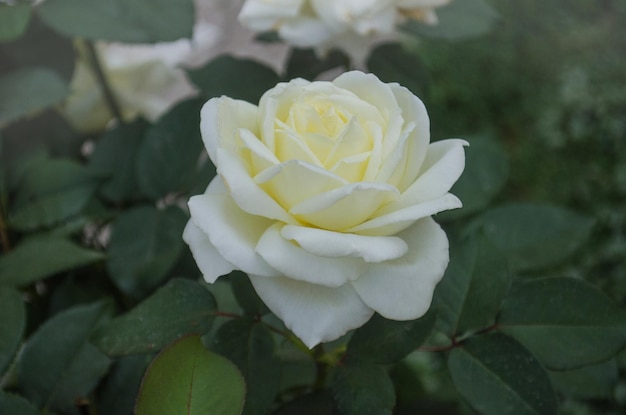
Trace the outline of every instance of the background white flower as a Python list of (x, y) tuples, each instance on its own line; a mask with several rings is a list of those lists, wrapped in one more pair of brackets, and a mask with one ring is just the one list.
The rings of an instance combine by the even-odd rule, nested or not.
[(430, 216), (440, 211), (461, 207), (461, 202), (448, 191), (464, 169), (464, 140), (445, 140), (430, 144), (429, 120), (423, 103), (403, 86), (383, 83), (374, 75), (353, 71), (341, 75), (332, 82), (310, 82), (300, 79), (278, 85), (264, 94), (258, 106), (225, 97), (211, 99), (202, 109), (201, 129), (205, 146), (219, 173), (202, 195), (192, 197), (189, 202), (191, 218), (183, 234), (206, 281), (211, 282), (235, 269), (246, 272), (258, 294), (272, 311), (309, 347), (332, 340), (365, 323), (375, 311), (389, 319), (408, 320), (422, 316), (429, 308), (435, 285), (442, 277), (448, 261), (448, 242), (445, 234)]
[(260, 31), (276, 30), (281, 38), (291, 45), (299, 47), (319, 47), (323, 49), (338, 47), (345, 50), (357, 61), (362, 61), (371, 44), (396, 37), (396, 25), (408, 18), (419, 20), (429, 24), (437, 24), (436, 8), (447, 4), (451, 0), (246, 0), (238, 19), (246, 26), (253, 30)]
[[(202, 65), (218, 55), (227, 53), (239, 57), (253, 58), (280, 71), (287, 53), (287, 46), (278, 44), (264, 44), (254, 41), (255, 33), (241, 26), (236, 20), (243, 0), (195, 0), (196, 22), (191, 39), (181, 39), (177, 41), (152, 44), (131, 44), (96, 42), (96, 50), (124, 118), (128, 120), (140, 115), (150, 120), (155, 120), (179, 101), (196, 95), (196, 90), (189, 82), (183, 69)], [(92, 131), (102, 129), (112, 117), (92, 70), (82, 55), (77, 64), (70, 88), (72, 92), (63, 109), (65, 115), (74, 127), (80, 131)]]

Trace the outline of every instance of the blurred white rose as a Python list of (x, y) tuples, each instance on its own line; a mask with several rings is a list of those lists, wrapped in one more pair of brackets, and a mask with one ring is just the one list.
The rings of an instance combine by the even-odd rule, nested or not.
[(363, 60), (368, 47), (373, 43), (392, 38), (396, 35), (396, 26), (406, 18), (417, 19), (429, 24), (437, 24), (436, 8), (446, 4), (451, 0), (246, 0), (238, 19), (246, 26), (257, 31), (265, 31), (276, 30), (281, 38), (291, 45), (299, 47), (320, 47), (324, 49), (335, 47), (342, 48), (358, 61)]
[(183, 234), (206, 281), (212, 283), (220, 276), (237, 269), (246, 272), (261, 299), (309, 347), (334, 339), (363, 324), (376, 312), (389, 319), (408, 320), (422, 316), (429, 308), (435, 286), (442, 277), (448, 262), (448, 243), (445, 233), (429, 216), (441, 211), (461, 207), (461, 202), (448, 191), (464, 169), (464, 141), (455, 139), (430, 144), (429, 119), (423, 103), (407, 89), (396, 84), (385, 84), (373, 75), (355, 71), (343, 74), (331, 82), (296, 80), (278, 85), (264, 94), (258, 106), (225, 97), (211, 99), (202, 109), (201, 130), (206, 149), (219, 174), (210, 184), (204, 194), (192, 197), (189, 202), (191, 218)]
[[(176, 103), (197, 93), (189, 82), (182, 68), (200, 66), (220, 54), (227, 53), (242, 57), (251, 57), (280, 70), (288, 49), (278, 43), (267, 47), (254, 41), (255, 33), (242, 27), (237, 21), (237, 15), (242, 4), (242, 0), (196, 0), (196, 18), (192, 39), (181, 39), (177, 41), (152, 44), (129, 44), (97, 42), (95, 46), (101, 64), (124, 119), (129, 120), (139, 115), (154, 121)], [(71, 84), (71, 94), (63, 108), (63, 112), (73, 126), (80, 131), (96, 131), (101, 129), (113, 118), (92, 69), (81, 53)]]

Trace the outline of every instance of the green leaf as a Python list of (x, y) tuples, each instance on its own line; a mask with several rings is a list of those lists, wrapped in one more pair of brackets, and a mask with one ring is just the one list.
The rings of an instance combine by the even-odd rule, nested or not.
[(10, 415), (41, 415), (41, 413), (35, 408), (26, 400), (20, 396), (6, 393), (0, 390), (0, 413)]
[(275, 352), (274, 342), (270, 331), (266, 326), (253, 320), (242, 319), (228, 321), (220, 327), (213, 339), (212, 349), (235, 363), (243, 375), (247, 386), (246, 399), (243, 414), (250, 415), (259, 415), (266, 414), (271, 406), (279, 390), (280, 380), (280, 361)]
[(546, 205), (526, 204), (515, 204), (488, 210), (479, 217), (470, 225), (470, 229), (482, 228), (486, 235), (508, 259), (512, 271), (525, 271), (541, 269), (558, 264), (574, 253), (586, 242), (594, 223), (592, 219), (561, 208)]
[(483, 415), (557, 415), (557, 402), (548, 375), (537, 360), (516, 341), (500, 334), (491, 334), (472, 338), (450, 352), (448, 359), (448, 370), (457, 389), (466, 401), (479, 413)]
[(405, 24), (403, 28), (409, 33), (420, 36), (439, 38), (444, 38), (453, 40), (479, 36), (484, 34), (489, 31), (496, 22), (498, 18), (498, 13), (484, 0), (465, 0), (461, 1), (452, 1), (446, 6), (436, 9), (439, 22), (433, 25), (430, 25), (412, 20)]
[(95, 192), (99, 183), (99, 179), (82, 166), (69, 160), (58, 159), (54, 160), (44, 160), (35, 164), (27, 170), (22, 178), (9, 219), (11, 227), (23, 231), (30, 231), (45, 227), (49, 227), (63, 221), (71, 218), (81, 212), (90, 200)]
[(395, 396), (393, 386), (388, 374), (383, 368), (374, 364), (362, 361), (352, 362), (348, 361), (344, 364), (336, 367), (332, 375), (330, 386), (340, 415), (391, 415), (395, 402)]
[(190, 79), (201, 91), (202, 95), (206, 98), (218, 97), (224, 95), (234, 99), (240, 99), (256, 104), (264, 93), (279, 82), (279, 77), (272, 69), (253, 60), (236, 58), (224, 55), (212, 60), (206, 65), (198, 69), (188, 71)]
[(110, 130), (106, 131), (98, 141), (89, 163), (89, 169), (99, 175), (108, 178), (99, 191), (106, 200), (117, 203), (138, 197), (136, 174), (136, 160), (139, 147), (142, 142), (148, 123), (141, 118), (129, 124), (121, 124)]
[(436, 288), (433, 302), (438, 309), (439, 315), (438, 328), (450, 337), (471, 330), (481, 329), (493, 324), (502, 302), (510, 286), (510, 277), (506, 260), (491, 242), (481, 234), (477, 234), (460, 244), (454, 244), (450, 250), (451, 256), (450, 262), (443, 278)]
[(181, 38), (190, 38), (192, 34), (192, 27), (194, 23), (194, 9), (192, 0), (110, 0), (103, 2), (96, 0), (51, 0), (41, 4), (38, 9), (38, 14), (45, 23), (60, 33), (73, 37), (82, 37), (95, 40), (104, 40), (131, 43), (151, 43), (177, 40)]
[(242, 413), (245, 396), (245, 384), (241, 375), (233, 363), (224, 358), (205, 349), (196, 335), (178, 341), (158, 355), (152, 363), (144, 378), (135, 409), (135, 415), (170, 415), (175, 414), (198, 415), (237, 415)]
[(396, 321), (388, 320), (376, 314), (363, 326), (355, 331), (348, 344), (347, 353), (349, 357), (381, 364), (392, 364), (402, 359), (417, 348), (422, 345), (432, 330), (437, 314), (432, 310), (424, 316), (414, 321)]
[(108, 376), (104, 380), (98, 389), (96, 403), (97, 413), (101, 415), (109, 415), (132, 414), (143, 376), (153, 356), (147, 355), (134, 355), (120, 358), (113, 365)]
[(100, 379), (107, 371), (111, 361), (87, 341), (90, 334), (110, 313), (108, 303), (97, 303), (86, 306), (78, 306), (58, 314), (43, 324), (27, 342), (20, 357), (17, 368), (18, 381), (21, 389), (31, 401), (46, 409), (65, 411), (72, 409), (77, 398), (84, 397), (95, 387)]
[(2, 308), (2, 318), (3, 322), (0, 326), (0, 375), (2, 375), (7, 367), (13, 359), (24, 334), (26, 319), (26, 313), (24, 303), (19, 292), (11, 287), (0, 285), (0, 304)]
[(476, 136), (468, 139), (470, 146), (466, 148), (466, 165), (462, 175), (449, 192), (456, 195), (463, 203), (462, 209), (455, 209), (438, 214), (438, 220), (450, 220), (468, 216), (484, 209), (502, 189), (509, 175), (509, 161), (506, 153), (498, 141), (489, 136)]
[(611, 399), (619, 378), (619, 372), (616, 360), (612, 359), (603, 363), (597, 365), (587, 366), (577, 369), (566, 371), (550, 372), (550, 377), (557, 391), (568, 397), (580, 399)]
[(198, 161), (203, 147), (200, 132), (200, 110), (204, 100), (197, 100), (184, 101), (177, 105), (159, 120), (156, 124), (149, 128), (138, 150), (136, 173), (139, 186), (145, 195), (155, 200), (162, 198), (171, 193), (180, 193), (189, 189), (197, 172)]
[(347, 56), (338, 50), (332, 50), (326, 53), (321, 60), (319, 56), (313, 49), (309, 49), (291, 48), (286, 65), (286, 73), (283, 79), (288, 80), (299, 78), (303, 78), (312, 81), (319, 75), (328, 70), (338, 67), (349, 68), (349, 60)]
[(54, 72), (47, 69), (39, 68), (25, 68), (0, 77), (0, 125), (13, 121), (21, 117), (55, 104), (59, 103), (68, 93), (68, 89), (65, 83)]
[(620, 309), (601, 291), (585, 281), (568, 278), (545, 278), (516, 283), (503, 304), (501, 315), (498, 320), (499, 329), (515, 338), (527, 348), (547, 367), (554, 370), (566, 370), (604, 361), (610, 358), (626, 345), (626, 311)]
[(405, 87), (419, 97), (423, 97), (427, 94), (430, 81), (430, 76), (427, 69), (417, 54), (408, 50), (398, 43), (391, 43), (381, 45), (375, 48), (368, 59), (367, 64), (368, 69), (374, 73), (385, 82), (396, 82)]
[(22, 35), (25, 31), (31, 16), (31, 6), (28, 4), (20, 4), (10, 5), (4, 4), (0, 4), (0, 42), (12, 41)]
[(115, 284), (124, 292), (136, 298), (142, 298), (159, 285), (177, 261), (183, 249), (182, 232), (188, 218), (178, 207), (170, 206), (163, 210), (159, 210), (151, 206), (141, 206), (129, 210), (118, 217), (114, 223), (108, 252), (107, 267), (110, 275)]
[(244, 311), (245, 314), (253, 316), (260, 316), (268, 313), (269, 309), (259, 297), (253, 287), (248, 277), (245, 273), (239, 271), (235, 271), (229, 275), (229, 279), (234, 296), (238, 303)]
[(87, 265), (105, 258), (101, 253), (83, 248), (61, 237), (41, 235), (32, 237), (19, 244), (14, 250), (0, 257), (0, 283), (24, 286), (54, 274)]
[(0, 72), (28, 67), (39, 67), (51, 69), (64, 80), (69, 83), (73, 74), (76, 56), (72, 39), (59, 35), (39, 20), (34, 12), (31, 19), (26, 32), (19, 38), (9, 43), (0, 43)]
[(109, 356), (121, 356), (130, 354), (151, 352), (160, 350), (173, 341), (191, 333), (198, 334), (204, 334), (210, 329), (216, 312), (216, 303), (210, 292), (201, 285), (191, 280), (179, 279), (174, 279), (127, 313), (104, 324), (93, 333), (91, 340), (101, 350)]

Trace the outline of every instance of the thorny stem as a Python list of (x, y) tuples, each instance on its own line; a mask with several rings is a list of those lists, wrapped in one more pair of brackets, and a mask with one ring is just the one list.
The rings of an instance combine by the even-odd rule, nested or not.
[[(464, 342), (466, 338), (459, 339), (455, 334), (451, 339), (451, 344), (445, 346), (423, 347), (418, 348), (418, 351), (429, 352), (444, 352), (449, 351), (460, 346)], [(477, 331), (470, 336), (474, 336), (487, 333), (497, 329), (497, 323)]]
[(93, 42), (85, 39), (84, 43), (86, 50), (86, 56), (89, 63), (103, 92), (104, 98), (113, 116), (119, 123), (123, 123), (123, 119), (121, 109), (117, 102), (112, 89), (107, 79)]

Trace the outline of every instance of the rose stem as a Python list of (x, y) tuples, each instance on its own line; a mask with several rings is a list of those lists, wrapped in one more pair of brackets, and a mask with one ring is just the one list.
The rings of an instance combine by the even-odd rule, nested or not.
[(112, 89), (107, 79), (95, 48), (93, 42), (89, 40), (85, 40), (84, 42), (86, 49), (87, 60), (93, 70), (99, 85), (101, 88), (106, 102), (113, 116), (119, 123), (123, 123), (122, 113), (116, 100)]

